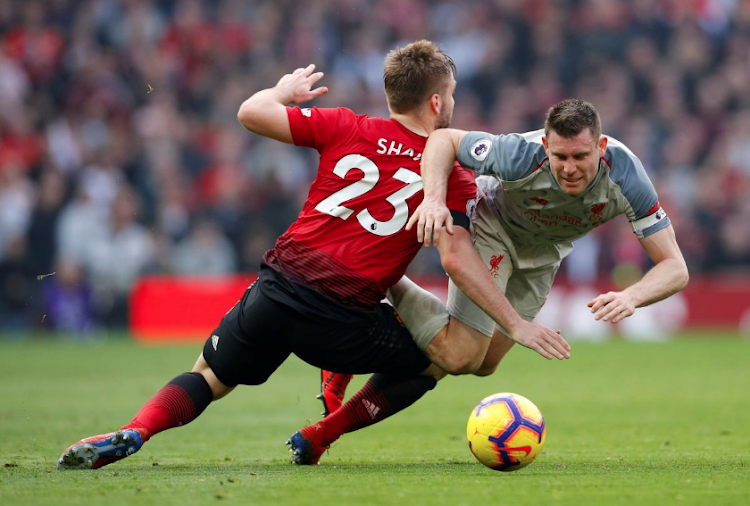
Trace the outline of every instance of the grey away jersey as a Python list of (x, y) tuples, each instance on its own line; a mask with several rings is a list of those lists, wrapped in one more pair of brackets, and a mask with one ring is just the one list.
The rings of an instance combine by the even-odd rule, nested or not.
[[(640, 161), (625, 145), (610, 137), (605, 155), (601, 158), (597, 175), (581, 195), (571, 196), (562, 191), (551, 172), (549, 161), (541, 141), (544, 131), (540, 130), (522, 134), (494, 135), (482, 132), (468, 132), (459, 145), (458, 159), (462, 166), (472, 170), (482, 177), (477, 178), (480, 199), (477, 206), (476, 228), (483, 221), (506, 242), (510, 249), (514, 264), (519, 268), (535, 268), (558, 262), (572, 251), (572, 242), (598, 226), (620, 214), (625, 214), (638, 238), (648, 236), (668, 226), (671, 222), (659, 205), (657, 194)], [(501, 227), (492, 226), (491, 221), (498, 221)]]

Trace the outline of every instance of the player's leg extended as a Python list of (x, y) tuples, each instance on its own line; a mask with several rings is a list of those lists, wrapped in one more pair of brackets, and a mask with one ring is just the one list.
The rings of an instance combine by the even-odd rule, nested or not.
[(278, 304), (263, 298), (260, 289), (247, 289), (241, 301), (226, 314), (205, 344), (203, 350), (191, 372), (179, 375), (160, 390), (141, 408), (131, 422), (116, 432), (83, 440), (70, 447), (60, 459), (58, 467), (65, 469), (98, 468), (126, 457), (139, 450), (142, 444), (154, 435), (167, 429), (184, 425), (198, 417), (212, 401), (225, 396), (239, 383), (251, 385), (263, 383), (290, 353), (287, 342), (278, 336), (270, 341), (255, 336), (271, 335), (270, 329), (275, 324), (280, 336), (283, 331), (278, 325), (278, 321), (288, 321), (288, 315), (278, 315)]
[(374, 327), (365, 327), (349, 338), (348, 347), (354, 345), (359, 350), (357, 364), (351, 371), (375, 370), (383, 373), (373, 375), (360, 391), (356, 394), (339, 409), (317, 423), (304, 428), (292, 436), (288, 442), (294, 455), (292, 461), (299, 464), (316, 464), (324, 451), (343, 434), (377, 423), (409, 406), (434, 387), (436, 383), (445, 373), (437, 367), (430, 364), (429, 360), (417, 346), (392, 307), (382, 304), (378, 313), (378, 324)]
[(409, 331), (418, 347), (424, 351), (431, 362), (450, 374), (469, 374), (479, 367), (489, 345), (489, 334), (483, 335), (475, 329), (449, 316), (449, 312), (444, 303), (432, 293), (420, 287), (405, 276), (388, 291), (388, 297), (406, 327)]
[(58, 463), (58, 469), (96, 469), (127, 457), (138, 451), (144, 443), (154, 435), (167, 429), (184, 425), (198, 417), (211, 402), (228, 394), (232, 389), (219, 381), (208, 366), (201, 354), (192, 372), (182, 374), (176, 377), (154, 395), (138, 412), (131, 422), (115, 432), (86, 438), (69, 447), (61, 456)]
[(339, 409), (318, 422), (308, 426), (293, 434), (287, 442), (293, 454), (292, 462), (301, 465), (314, 465), (318, 463), (321, 456), (340, 436), (380, 422), (413, 404), (436, 385), (438, 380), (445, 376), (444, 372), (432, 364), (423, 374), (405, 377), (385, 374), (373, 374), (363, 387)]
[[(424, 351), (437, 335), (447, 327), (449, 319), (445, 305), (436, 296), (420, 287), (404, 275), (387, 293), (388, 299), (396, 310), (400, 319), (413, 337), (415, 343)], [(322, 400), (324, 407), (323, 415), (327, 416), (338, 409), (342, 404), (346, 388), (353, 375), (322, 370), (321, 375), (321, 393), (318, 398)], [(449, 365), (439, 361), (444, 357), (439, 357), (437, 364), (444, 366)]]

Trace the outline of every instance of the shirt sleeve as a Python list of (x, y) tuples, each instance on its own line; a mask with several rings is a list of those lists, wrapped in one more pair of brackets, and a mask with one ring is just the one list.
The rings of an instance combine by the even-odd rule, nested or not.
[(327, 147), (338, 138), (337, 131), (345, 127), (354, 117), (354, 113), (347, 108), (319, 108), (315, 107), (309, 108), (287, 107), (287, 111), (291, 133), (295, 145), (314, 148), (319, 151)]
[(492, 175), (504, 181), (516, 181), (524, 178), (532, 173), (541, 166), (546, 159), (546, 155), (541, 139), (543, 131), (539, 130), (525, 134), (494, 135), (484, 132), (475, 131), (467, 133), (460, 142), (457, 157), (462, 166), (480, 175)]
[(477, 188), (474, 175), (471, 171), (467, 170), (456, 164), (449, 178), (446, 205), (449, 210), (464, 213), (470, 218), (473, 213), (476, 203)]
[(630, 208), (626, 210), (626, 215), (636, 236), (640, 238), (646, 237), (669, 226), (671, 222), (666, 213), (660, 205), (657, 193), (640, 160), (624, 145), (615, 139), (608, 137), (608, 147), (604, 157), (610, 168), (612, 181), (618, 185)]

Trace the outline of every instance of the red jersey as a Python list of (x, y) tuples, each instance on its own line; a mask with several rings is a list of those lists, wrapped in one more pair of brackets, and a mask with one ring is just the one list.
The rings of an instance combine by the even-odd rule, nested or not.
[[(410, 212), (414, 211), (423, 199), (423, 186), (420, 174), (420, 161), (427, 138), (412, 132), (395, 120), (358, 115), (346, 108), (326, 109), (289, 107), (287, 111), (292, 135), (295, 145), (315, 148), (320, 154), (318, 174), (311, 186), (308, 197), (298, 218), (265, 255), (264, 262), (290, 281), (308, 286), (338, 302), (361, 309), (370, 309), (384, 298), (386, 290), (401, 278), (421, 246), (416, 237), (416, 227), (410, 231), (405, 230)], [(447, 208), (466, 214), (469, 203), (477, 197), (473, 173), (458, 166), (452, 173), (449, 183)]]

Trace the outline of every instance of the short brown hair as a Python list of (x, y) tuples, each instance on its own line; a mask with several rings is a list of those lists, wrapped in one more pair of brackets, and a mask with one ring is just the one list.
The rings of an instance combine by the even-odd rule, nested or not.
[(562, 101), (551, 107), (548, 111), (546, 118), (544, 127), (546, 136), (552, 131), (565, 138), (570, 138), (575, 137), (585, 128), (589, 128), (594, 139), (598, 140), (601, 134), (601, 121), (598, 113), (592, 104), (583, 100), (575, 98), (570, 98)]
[(433, 43), (426, 40), (419, 40), (404, 47), (392, 50), (386, 57), (383, 72), (386, 96), (389, 106), (394, 112), (401, 113), (411, 112), (419, 107), (434, 93), (442, 93), (456, 69), (453, 60)]

